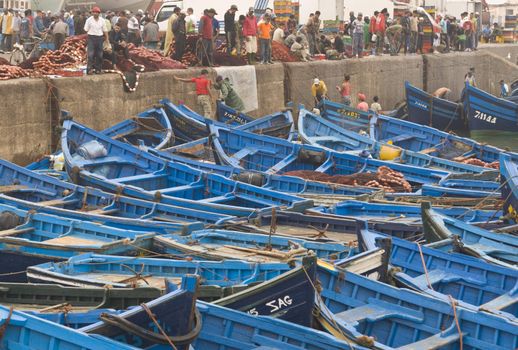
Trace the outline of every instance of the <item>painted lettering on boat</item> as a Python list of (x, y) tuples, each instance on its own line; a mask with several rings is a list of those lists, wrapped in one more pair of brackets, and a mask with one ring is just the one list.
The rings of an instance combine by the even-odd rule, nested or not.
[(358, 119), (360, 116), (360, 114), (356, 112), (350, 111), (344, 109), (340, 109), (339, 111), (338, 109), (338, 113), (343, 116), (354, 119)]
[(237, 115), (235, 115), (225, 111), (224, 114), (224, 116), (241, 124), (246, 124), (246, 121), (241, 117)]
[(497, 118), (485, 113), (475, 110), (475, 115), (473, 116), (474, 118), (482, 120), (495, 125)]
[[(287, 294), (286, 296), (275, 299), (265, 303), (265, 305), (269, 307), (271, 309), (269, 310), (270, 314), (274, 313), (288, 306), (292, 305), (293, 301), (291, 297)], [(248, 311), (248, 314), (256, 316), (260, 314), (258, 313), (257, 308), (253, 308)]]
[(424, 110), (428, 111), (428, 106), (425, 104), (421, 102), (417, 101), (413, 101), (414, 106), (415, 106)]

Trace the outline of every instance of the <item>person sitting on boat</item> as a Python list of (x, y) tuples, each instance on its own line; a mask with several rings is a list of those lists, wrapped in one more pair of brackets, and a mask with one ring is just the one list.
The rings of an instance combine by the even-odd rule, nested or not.
[(500, 80), (499, 85), (500, 83), (500, 97), (504, 98), (509, 96), (509, 88), (508, 84), (506, 84), (504, 80)]
[(312, 86), (311, 89), (313, 98), (314, 96), (315, 104), (315, 108), (323, 99), (327, 99), (327, 91), (328, 93), (327, 87), (324, 81), (322, 81), (318, 78), (315, 78)]
[(215, 89), (220, 91), (220, 99), (228, 106), (239, 112), (244, 111), (244, 105), (243, 101), (234, 89), (229, 79), (227, 78), (224, 79), (222, 76), (217, 76), (215, 85), (214, 86)]
[(432, 95), (432, 96), (443, 99), (448, 99), (448, 97), (451, 92), (451, 90), (446, 87), (440, 87), (442, 88), (438, 88)]

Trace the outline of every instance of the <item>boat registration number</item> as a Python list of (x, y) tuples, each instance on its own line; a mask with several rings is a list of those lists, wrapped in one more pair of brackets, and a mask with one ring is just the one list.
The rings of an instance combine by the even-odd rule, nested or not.
[[(292, 298), (288, 295), (285, 295), (287, 296), (277, 298), (277, 299), (272, 300), (265, 303), (265, 306), (269, 308), (269, 313), (272, 314), (286, 307), (290, 306), (293, 302)], [(260, 314), (257, 308), (253, 308), (248, 311), (248, 314), (256, 316)]]
[(358, 119), (360, 116), (360, 114), (356, 112), (346, 110), (342, 109), (341, 109), (337, 111), (340, 115), (350, 118), (354, 119)]
[(497, 118), (492, 116), (485, 113), (483, 113), (477, 110), (475, 110), (475, 113), (474, 118), (482, 120), (489, 123), (494, 124), (496, 123)]
[(230, 119), (235, 121), (240, 124), (246, 124), (246, 121), (241, 117), (237, 115), (232, 114), (228, 112), (224, 112), (224, 116)]

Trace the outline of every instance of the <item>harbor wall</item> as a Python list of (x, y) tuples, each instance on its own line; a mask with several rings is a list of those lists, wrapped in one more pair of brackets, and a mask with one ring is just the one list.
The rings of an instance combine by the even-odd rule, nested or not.
[(337, 61), (319, 61), (307, 63), (293, 63), (285, 64), (285, 81), (287, 93), (286, 98), (296, 105), (301, 103), (308, 107), (313, 107), (314, 100), (311, 94), (311, 87), (313, 79), (317, 77), (325, 82), (329, 91), (329, 96), (332, 100), (340, 101), (340, 96), (335, 86), (342, 84), (344, 75), (350, 75), (353, 94), (353, 105), (357, 105), (357, 92), (363, 92), (370, 101), (372, 97), (378, 95), (382, 106), (389, 109), (405, 98), (404, 84), (405, 79), (421, 89), (423, 85), (423, 61), (421, 56), (397, 56), (393, 57), (385, 56), (381, 57), (372, 57), (361, 59), (353, 59)]
[[(168, 98), (175, 103), (183, 102), (199, 112), (193, 85), (176, 81), (173, 76), (192, 77), (200, 73), (200, 67), (186, 70), (164, 71), (142, 74), (136, 92), (131, 93), (124, 91), (121, 76), (113, 74), (75, 78), (58, 78), (47, 80), (29, 78), (0, 82), (0, 93), (3, 102), (0, 107), (0, 157), (23, 165), (53, 151), (59, 143), (59, 118), (56, 114), (56, 106), (69, 111), (74, 119), (98, 130), (102, 129), (157, 104), (159, 99)], [(280, 110), (290, 102), (312, 107), (314, 103), (311, 94), (311, 85), (314, 78), (318, 77), (326, 82), (331, 100), (340, 101), (339, 95), (335, 88), (342, 80), (345, 73), (351, 75), (354, 105), (356, 101), (356, 93), (361, 92), (367, 95), (370, 104), (373, 95), (378, 95), (383, 108), (390, 109), (405, 98), (404, 81), (431, 92), (442, 86), (450, 87), (454, 98), (458, 98), (463, 86), (464, 76), (470, 67), (475, 67), (478, 86), (495, 94), (499, 91), (498, 82), (501, 78), (508, 81), (518, 78), (518, 67), (501, 53), (512, 48), (518, 53), (518, 47), (514, 48), (507, 47), (496, 54), (484, 49), (474, 53), (453, 53), (441, 55), (378, 57), (337, 61), (320, 61), (305, 63), (289, 63), (264, 66), (256, 66), (258, 101), (259, 109), (249, 114), (256, 117)], [(210, 69), (211, 78), (215, 79), (216, 73)]]

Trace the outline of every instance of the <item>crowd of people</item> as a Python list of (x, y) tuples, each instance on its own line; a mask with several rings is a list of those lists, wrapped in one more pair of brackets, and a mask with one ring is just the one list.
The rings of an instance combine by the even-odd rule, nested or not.
[[(251, 64), (255, 64), (259, 53), (259, 64), (272, 64), (272, 41), (285, 45), (292, 55), (303, 61), (313, 60), (316, 55), (324, 55), (329, 59), (336, 59), (388, 53), (392, 55), (424, 53), (423, 45), (428, 34), (433, 49), (443, 52), (476, 50), (481, 39), (487, 42), (493, 41), (501, 32), (497, 25), (483, 27), (479, 13), (462, 13), (459, 19), (449, 15), (437, 15), (435, 19), (423, 13), (407, 11), (402, 15), (392, 18), (386, 8), (375, 12), (369, 17), (359, 13), (351, 12), (341, 31), (331, 35), (322, 33), (322, 22), (319, 10), (313, 13), (300, 25), (293, 14), (287, 21), (279, 21), (272, 9), (268, 8), (264, 14), (257, 18), (255, 9), (251, 6), (245, 15), (237, 16), (238, 6), (232, 5), (224, 15), (224, 28), (227, 53), (244, 57)], [(129, 43), (155, 50), (163, 49), (163, 54), (180, 61), (185, 51), (187, 35), (196, 34), (201, 37), (198, 60), (206, 66), (214, 66), (213, 56), (216, 39), (220, 33), (220, 26), (215, 9), (206, 9), (201, 18), (195, 18), (193, 8), (182, 10), (177, 7), (169, 18), (165, 37), (161, 40), (158, 25), (152, 16), (140, 10), (135, 13), (128, 11), (113, 12), (108, 10), (99, 18), (104, 19), (110, 45), (123, 49), (122, 45)], [(14, 44), (34, 36), (42, 38), (50, 34), (57, 49), (66, 37), (87, 33), (86, 21), (96, 13), (78, 11), (71, 13), (63, 11), (56, 14), (37, 10), (35, 17), (30, 9), (23, 12), (5, 9), (0, 17), (0, 50), (10, 51)], [(432, 35), (425, 31), (426, 24), (432, 27)]]

